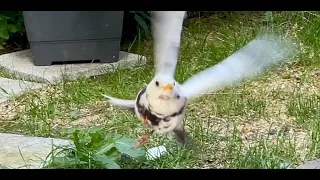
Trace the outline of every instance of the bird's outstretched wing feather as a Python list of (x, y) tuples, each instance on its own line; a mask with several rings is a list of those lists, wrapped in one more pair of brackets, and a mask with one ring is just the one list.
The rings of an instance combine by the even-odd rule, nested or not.
[(175, 73), (175, 69), (177, 64), (179, 51), (180, 47), (181, 35), (182, 28), (185, 15), (185, 11), (153, 11), (151, 17), (152, 15), (152, 29), (154, 41), (154, 53), (155, 67), (156, 75), (161, 74), (167, 75), (173, 78)]
[(297, 52), (296, 45), (290, 40), (281, 38), (281, 36), (273, 35), (264, 35), (253, 40), (246, 45), (218, 64), (196, 74), (181, 85), (183, 95), (190, 99), (218, 90), (227, 86), (230, 86), (243, 80), (250, 78), (263, 72), (267, 68), (277, 64), (291, 60)]
[(134, 108), (135, 104), (135, 100), (128, 100), (115, 98), (107, 95), (102, 94), (104, 97), (108, 99), (107, 101), (112, 104), (123, 108)]

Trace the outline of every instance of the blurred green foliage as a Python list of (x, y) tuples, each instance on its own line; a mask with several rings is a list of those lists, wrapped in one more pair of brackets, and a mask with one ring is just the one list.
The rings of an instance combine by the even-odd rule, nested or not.
[(0, 11), (0, 49), (4, 49), (4, 43), (15, 35), (23, 35), (25, 32), (24, 24), (23, 15), (21, 11)]

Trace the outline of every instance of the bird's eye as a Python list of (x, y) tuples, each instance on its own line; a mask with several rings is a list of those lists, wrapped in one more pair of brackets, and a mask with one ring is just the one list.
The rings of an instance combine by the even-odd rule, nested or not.
[(155, 82), (156, 86), (159, 86), (159, 82), (157, 81)]

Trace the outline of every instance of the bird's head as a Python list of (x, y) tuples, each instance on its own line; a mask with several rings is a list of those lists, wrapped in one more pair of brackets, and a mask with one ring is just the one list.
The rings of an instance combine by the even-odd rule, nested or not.
[(173, 78), (166, 76), (160, 75), (162, 76), (156, 76), (148, 85), (146, 89), (147, 94), (150, 99), (159, 99), (166, 100), (179, 97), (178, 92), (179, 94), (179, 87), (177, 86), (178, 84)]

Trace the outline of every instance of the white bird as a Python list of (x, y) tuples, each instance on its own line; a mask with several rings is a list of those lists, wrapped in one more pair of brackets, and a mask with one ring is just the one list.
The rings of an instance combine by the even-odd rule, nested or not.
[[(281, 36), (273, 35), (263, 35), (256, 38), (224, 60), (219, 63), (196, 74), (187, 80), (183, 84), (179, 84), (174, 78), (175, 70), (178, 59), (182, 27), (185, 11), (161, 11), (152, 13), (153, 19), (152, 24), (154, 36), (154, 46), (155, 66), (156, 74), (152, 81), (142, 90), (138, 94), (136, 100), (130, 100), (118, 99), (104, 94), (110, 103), (118, 106), (133, 109), (136, 114), (144, 123), (152, 128), (154, 133), (161, 134), (168, 133), (177, 135), (179, 141), (185, 144), (188, 140), (183, 126), (183, 121), (187, 104), (193, 99), (208, 93), (219, 90), (225, 87), (230, 86), (263, 73), (267, 68), (293, 59), (297, 52), (296, 46), (292, 41), (283, 39)], [(141, 144), (147, 141), (150, 135), (143, 137)]]

